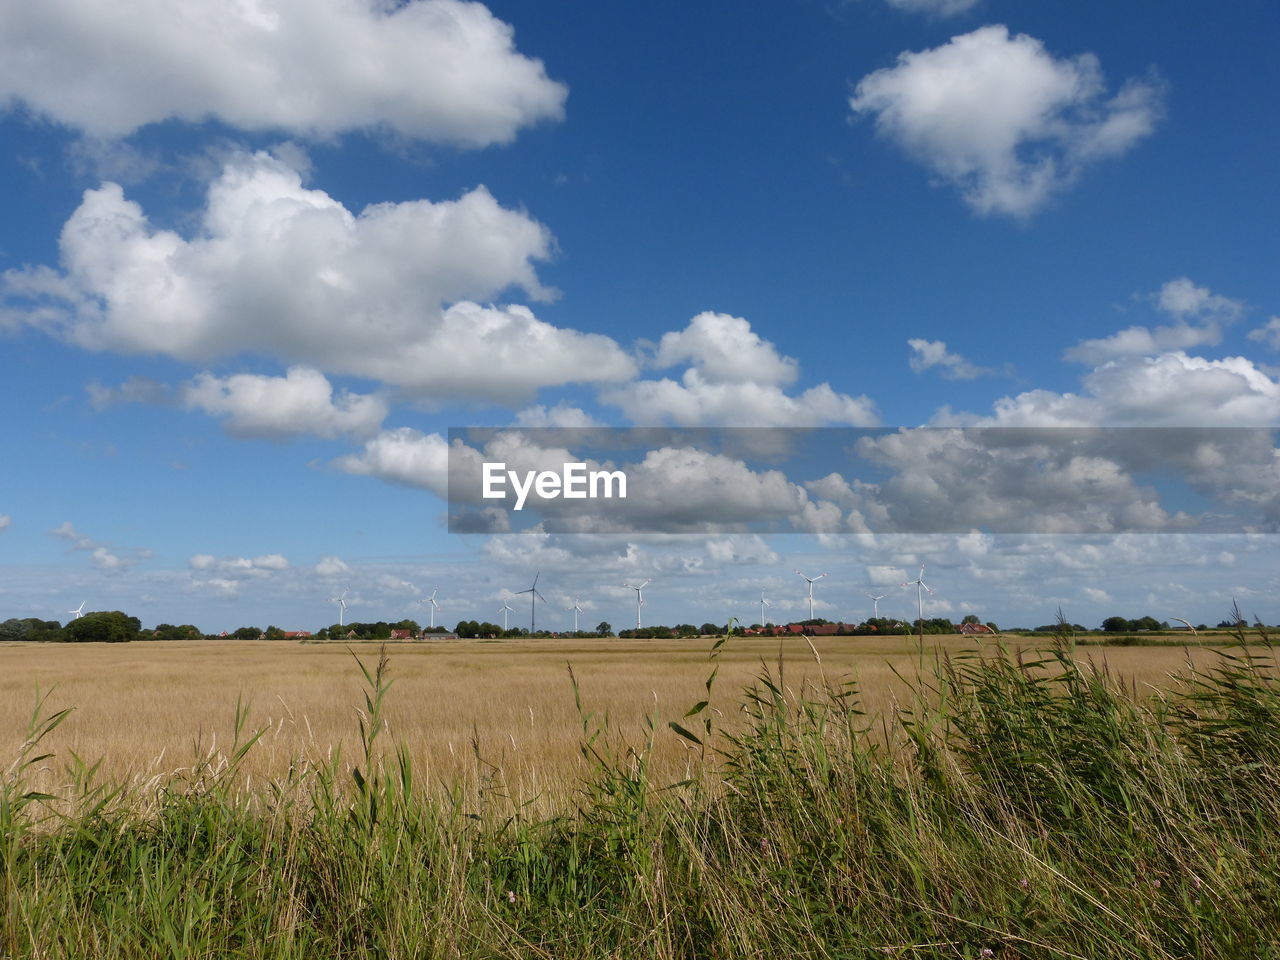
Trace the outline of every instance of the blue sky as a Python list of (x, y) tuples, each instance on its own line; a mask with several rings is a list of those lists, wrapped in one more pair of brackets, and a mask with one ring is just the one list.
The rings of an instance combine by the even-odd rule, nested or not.
[[(1275, 535), (872, 536), (860, 533), (831, 487), (787, 487), (782, 494), (840, 519), (820, 534), (452, 536), (443, 528), (443, 436), (452, 425), (909, 426), (921, 425), (1276, 426), (1280, 418), (1280, 297), (1274, 287), (1280, 200), (1274, 173), (1277, 9), (1261, 0), (1226, 6), (928, 0), (617, 5), (333, 0), (174, 0), (159, 17), (140, 4), (62, 0), (0, 12), (0, 271), (0, 435), (11, 460), (0, 481), (0, 615), (60, 618), (79, 604), (220, 630), (249, 623), (313, 629), (334, 618), (325, 598), (347, 589), (355, 619), (422, 617), (418, 599), (439, 585), (445, 621), (487, 617), (534, 574), (555, 608), (581, 597), (589, 616), (628, 623), (628, 581), (652, 576), (645, 619), (670, 622), (745, 616), (763, 588), (783, 619), (807, 609), (797, 567), (821, 573), (819, 613), (867, 616), (867, 591), (908, 599), (898, 584), (928, 563), (935, 612), (1028, 624), (1050, 621), (1057, 606), (1084, 624), (1114, 613), (1219, 621), (1234, 596), (1264, 619), (1278, 620)], [(1271, 506), (1280, 481), (1267, 449), (1236, 473), (1205, 471), (1216, 493)], [(1137, 502), (1122, 465), (1110, 464), (1116, 510)]]

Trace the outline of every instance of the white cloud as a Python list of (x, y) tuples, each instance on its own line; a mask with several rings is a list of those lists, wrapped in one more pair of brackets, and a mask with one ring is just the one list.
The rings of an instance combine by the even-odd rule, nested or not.
[(238, 435), (279, 437), (294, 434), (309, 434), (329, 438), (344, 434), (365, 435), (375, 432), (389, 411), (382, 397), (344, 392), (335, 400), (331, 384), (321, 372), (302, 367), (292, 367), (283, 378), (243, 373), (221, 378), (206, 372), (201, 374), (181, 392), (187, 409), (199, 409), (213, 416), (225, 416), (227, 432)]
[(1249, 332), (1248, 339), (1265, 344), (1273, 350), (1280, 350), (1280, 317), (1272, 317), (1266, 324)]
[(976, 6), (978, 0), (886, 0), (890, 5), (897, 8), (908, 12), (929, 14), (940, 17), (947, 17), (966, 12)]
[(538, 405), (519, 411), (516, 417), (516, 422), (519, 426), (529, 428), (584, 428), (600, 426), (598, 422), (590, 415), (580, 408), (558, 404), (550, 408), (542, 405)]
[(886, 587), (890, 586), (897, 587), (909, 579), (905, 570), (901, 567), (882, 565), (869, 565), (866, 569), (867, 583), (873, 586)]
[(1245, 306), (1240, 301), (1214, 294), (1206, 287), (1196, 286), (1189, 278), (1183, 277), (1165, 283), (1154, 297), (1160, 309), (1180, 319), (1197, 318), (1213, 318), (1224, 321), (1235, 320), (1242, 312)]
[(76, 530), (70, 521), (65, 522), (50, 532), (52, 536), (67, 541), (74, 550), (92, 550), (97, 544), (93, 539), (82, 534)]
[(141, 560), (150, 556), (150, 550), (133, 550), (133, 556), (128, 558), (122, 557), (113, 552), (108, 544), (102, 543), (76, 530), (70, 521), (66, 521), (60, 526), (48, 532), (53, 536), (67, 542), (72, 550), (87, 552), (94, 566), (107, 573), (118, 573), (127, 570)]
[(0, 531), (8, 529), (12, 523), (12, 518), (6, 514), (0, 514)]
[(219, 574), (221, 578), (265, 577), (289, 567), (287, 559), (282, 554), (273, 554), (252, 558), (233, 556), (218, 558), (208, 554), (196, 554), (189, 559), (188, 564), (192, 570)]
[(490, 298), (515, 285), (537, 298), (552, 295), (538, 281), (531, 261), (548, 257), (553, 243), (546, 229), (522, 213), (502, 208), (482, 186), (453, 201), (374, 204), (355, 215), (323, 191), (304, 189), (299, 172), (264, 153), (234, 157), (210, 188), (201, 223), (190, 239), (151, 226), (141, 208), (112, 183), (88, 192), (63, 229), (60, 245), (64, 274), (39, 267), (7, 272), (4, 283), (9, 297), (29, 301), (28, 322), (44, 326), (87, 348), (171, 356), (194, 363), (251, 352), (331, 373), (356, 375), (390, 384), (422, 397), (516, 403), (542, 387), (567, 383), (625, 380), (634, 374), (634, 364), (611, 338), (556, 328), (538, 319), (525, 306), (483, 307), (468, 298)]
[(747, 320), (723, 314), (704, 312), (694, 317), (685, 329), (664, 334), (659, 343), (654, 360), (654, 366), (661, 369), (683, 364), (697, 370), (704, 381), (717, 384), (746, 382), (769, 385), (781, 385), (793, 382), (799, 373), (796, 359), (779, 355), (775, 346), (755, 333)]
[(900, 53), (897, 65), (871, 73), (860, 81), (850, 102), (855, 113), (874, 116), (878, 131), (960, 190), (967, 203), (980, 214), (1000, 213), (1027, 217), (1071, 184), (1086, 166), (1106, 157), (1122, 154), (1153, 130), (1160, 113), (1159, 90), (1155, 83), (1131, 80), (1113, 97), (1107, 100), (1100, 65), (1092, 54), (1057, 60), (1039, 40), (1024, 34), (1011, 36), (1004, 25), (991, 25), (951, 39), (948, 43), (928, 51)]
[[(1222, 324), (1233, 322), (1243, 312), (1244, 306), (1241, 302), (1212, 293), (1208, 288), (1196, 286), (1190, 279), (1184, 277), (1167, 282), (1150, 298), (1160, 310), (1173, 316), (1177, 322), (1171, 325), (1150, 328), (1138, 325), (1129, 327), (1109, 337), (1085, 340), (1064, 352), (1064, 360), (1097, 366), (1114, 358), (1130, 356), (1148, 356), (1205, 345), (1216, 345), (1221, 341)], [(1189, 321), (1201, 321), (1201, 326)]]
[(336, 556), (326, 556), (319, 561), (314, 568), (317, 575), (324, 578), (333, 578), (349, 573), (350, 569), (346, 563)]
[(914, 353), (908, 361), (912, 371), (918, 373), (933, 367), (940, 367), (943, 376), (949, 379), (965, 380), (978, 378), (991, 372), (988, 369), (974, 365), (962, 356), (948, 351), (945, 341), (931, 341), (919, 338), (913, 338), (906, 341)]
[(1280, 422), (1280, 383), (1246, 358), (1237, 356), (1211, 360), (1174, 351), (1154, 357), (1116, 359), (1103, 364), (1085, 376), (1081, 393), (1034, 390), (998, 400), (991, 418), (957, 417), (944, 410), (937, 422), (1024, 426), (1266, 426)]
[(453, 0), (410, 0), (406, 4), (373, 0), (173, 0), (145, 3), (102, 3), (95, 0), (45, 0), (39, 3), (0, 4), (0, 98), (20, 102), (42, 115), (98, 137), (119, 137), (145, 125), (171, 119), (199, 122), (212, 118), (241, 129), (281, 129), (309, 137), (326, 137), (356, 129), (385, 128), (404, 136), (475, 146), (509, 141), (523, 125), (562, 117), (566, 88), (547, 77), (542, 64), (515, 51), (512, 28), (494, 17), (484, 5)]
[(447, 440), (439, 434), (424, 434), (413, 428), (401, 427), (384, 431), (366, 442), (360, 453), (347, 455), (334, 461), (334, 465), (348, 473), (375, 477), (391, 483), (430, 490), (443, 498), (447, 496), (449, 447)]
[(1184, 323), (1150, 329), (1144, 326), (1132, 326), (1105, 338), (1085, 340), (1064, 352), (1063, 360), (1096, 366), (1116, 357), (1147, 356), (1204, 345), (1215, 345), (1221, 341), (1221, 329), (1215, 324), (1199, 327)]
[(826, 424), (869, 426), (878, 422), (874, 404), (867, 396), (853, 397), (838, 393), (825, 383), (811, 388), (796, 396), (790, 396), (777, 386), (743, 383), (707, 383), (696, 369), (685, 371), (680, 383), (669, 379), (639, 381), (601, 391), (600, 398), (606, 404), (620, 408), (633, 423), (648, 425), (671, 423), (680, 426), (714, 425), (719, 426), (812, 426)]
[(1182, 523), (1184, 518), (1171, 515), (1160, 506), (1158, 494), (1135, 481), (1112, 451), (1066, 442), (1052, 434), (993, 437), (981, 431), (925, 429), (862, 438), (856, 445), (860, 455), (892, 470), (892, 475), (877, 486), (876, 497), (888, 509), (893, 522), (889, 529), (947, 533), (987, 528), (999, 531), (1061, 533), (1168, 528)]
[(694, 317), (684, 330), (667, 333), (661, 339), (653, 363), (661, 368), (680, 363), (690, 364), (680, 379), (640, 380), (600, 390), (601, 401), (621, 409), (633, 423), (648, 425), (669, 423), (681, 426), (811, 426), (825, 424), (872, 425), (878, 422), (873, 401), (865, 396), (852, 397), (835, 391), (825, 382), (792, 397), (781, 388), (798, 376), (798, 361), (778, 354), (774, 345), (753, 333), (747, 320), (706, 311)]

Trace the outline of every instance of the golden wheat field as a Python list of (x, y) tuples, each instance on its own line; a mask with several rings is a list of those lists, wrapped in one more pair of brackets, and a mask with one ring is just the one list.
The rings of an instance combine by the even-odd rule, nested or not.
[[(238, 697), (249, 706), (247, 730), (266, 730), (245, 767), (250, 778), (280, 777), (299, 756), (314, 764), (340, 750), (349, 759), (357, 748), (363, 679), (353, 653), (373, 668), (379, 646), (221, 641), (178, 643), (0, 645), (0, 770), (22, 742), (38, 690), (51, 691), (49, 709), (73, 708), (73, 713), (45, 744), (59, 755), (44, 764), (43, 786), (56, 792), (68, 750), (89, 761), (102, 759), (104, 776), (141, 785), (192, 766), (197, 758), (225, 750), (231, 743)], [(391, 737), (407, 744), (421, 782), (477, 784), (483, 779), (493, 791), (552, 807), (563, 800), (582, 768), (583, 723), (566, 666), (573, 664), (585, 712), (608, 718), (616, 742), (644, 743), (647, 716), (657, 725), (652, 768), (657, 780), (681, 778), (690, 759), (680, 739), (665, 726), (705, 696), (710, 639), (690, 641), (591, 640), (467, 641), (387, 645), (390, 662), (389, 726)], [(913, 638), (828, 637), (815, 639), (812, 650), (805, 639), (731, 639), (721, 651), (713, 701), (722, 723), (731, 724), (741, 693), (765, 663), (776, 672), (781, 652), (785, 686), (795, 692), (806, 683), (857, 680), (866, 712), (881, 715), (906, 693), (902, 677), (915, 674), (920, 658)], [(1173, 675), (1186, 665), (1188, 652), (1178, 647), (1081, 647), (1080, 657), (1103, 661), (1140, 692), (1169, 687)], [(976, 647), (972, 638), (926, 638), (927, 651), (954, 655)], [(1213, 653), (1198, 648), (1194, 659), (1204, 663)]]

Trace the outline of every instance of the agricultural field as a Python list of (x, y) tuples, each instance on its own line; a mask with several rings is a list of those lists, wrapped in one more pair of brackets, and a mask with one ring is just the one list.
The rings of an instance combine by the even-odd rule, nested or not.
[[(246, 730), (265, 730), (241, 769), (249, 779), (279, 777), (301, 756), (313, 763), (351, 755), (357, 740), (362, 678), (355, 656), (373, 664), (381, 647), (375, 644), (209, 641), (182, 643), (0, 644), (0, 758), (16, 752), (38, 690), (49, 693), (49, 707), (74, 711), (44, 745), (103, 763), (103, 774), (138, 783), (173, 774), (228, 747), (239, 702), (247, 707)], [(655, 738), (652, 773), (657, 781), (686, 778), (690, 752), (666, 726), (706, 696), (710, 639), (678, 641), (556, 640), (387, 644), (393, 686), (385, 709), (389, 735), (405, 743), (423, 779), (472, 783), (480, 776), (500, 779), (511, 796), (549, 815), (565, 803), (582, 773), (583, 711), (607, 721), (618, 736), (639, 743), (648, 717), (662, 730)], [(813, 639), (732, 638), (718, 653), (717, 709), (729, 710), (765, 663), (776, 671), (780, 653), (785, 683), (793, 690), (823, 682), (856, 681), (863, 710), (874, 716), (891, 713), (920, 664), (915, 637), (829, 637)], [(1172, 674), (1186, 668), (1188, 652), (1181, 646), (1105, 647), (1080, 647), (1079, 657), (1105, 664), (1137, 691), (1168, 689)], [(926, 636), (927, 660), (982, 648), (972, 638)], [(1013, 637), (1012, 649), (1033, 650), (1048, 645), (1045, 638)], [(46, 768), (38, 785), (54, 793), (59, 789), (57, 765)], [(568, 666), (578, 681), (581, 711), (576, 704)], [(1198, 649), (1193, 658), (1204, 663), (1209, 651)]]
[(1280, 949), (1280, 689), (1275, 652), (1265, 645), (1213, 648), (1028, 646), (1005, 650), (941, 636), (922, 653), (906, 638), (799, 640), (777, 641), (454, 643), (348, 651), (336, 646), (213, 642), (0, 647), (0, 716), (7, 753), (0, 788), (0, 953), (4, 958), (605, 958), (1125, 958), (1278, 957)]

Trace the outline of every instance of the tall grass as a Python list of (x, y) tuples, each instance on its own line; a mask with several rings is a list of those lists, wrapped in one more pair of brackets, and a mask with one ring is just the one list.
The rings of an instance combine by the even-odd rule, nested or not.
[[(1104, 669), (1078, 661), (1066, 636), (1040, 655), (1017, 655), (999, 648), (924, 662), (899, 710), (876, 723), (861, 711), (859, 689), (841, 680), (790, 687), (786, 662), (762, 663), (754, 685), (733, 697), (721, 696), (712, 664), (703, 698), (667, 727), (652, 716), (638, 738), (627, 739), (604, 717), (579, 708), (587, 770), (570, 813), (539, 819), (507, 796), (498, 774), (477, 789), (417, 781), (407, 746), (390, 738), (383, 718), (393, 685), (389, 661), (358, 665), (365, 685), (356, 756), (297, 763), (286, 776), (247, 788), (239, 770), (257, 743), (238, 705), (232, 747), (204, 758), (182, 776), (129, 786), (102, 782), (94, 765), (44, 755), (39, 743), (66, 715), (39, 698), (23, 749), (0, 780), (0, 956), (18, 958), (387, 958), (576, 957), (1280, 958), (1280, 683), (1273, 658), (1243, 645), (1186, 674), (1168, 694), (1142, 697)], [(676, 783), (654, 782), (648, 760), (662, 737), (677, 737), (689, 747), (689, 776)], [(34, 769), (62, 762), (71, 798), (56, 799), (27, 787)]]

